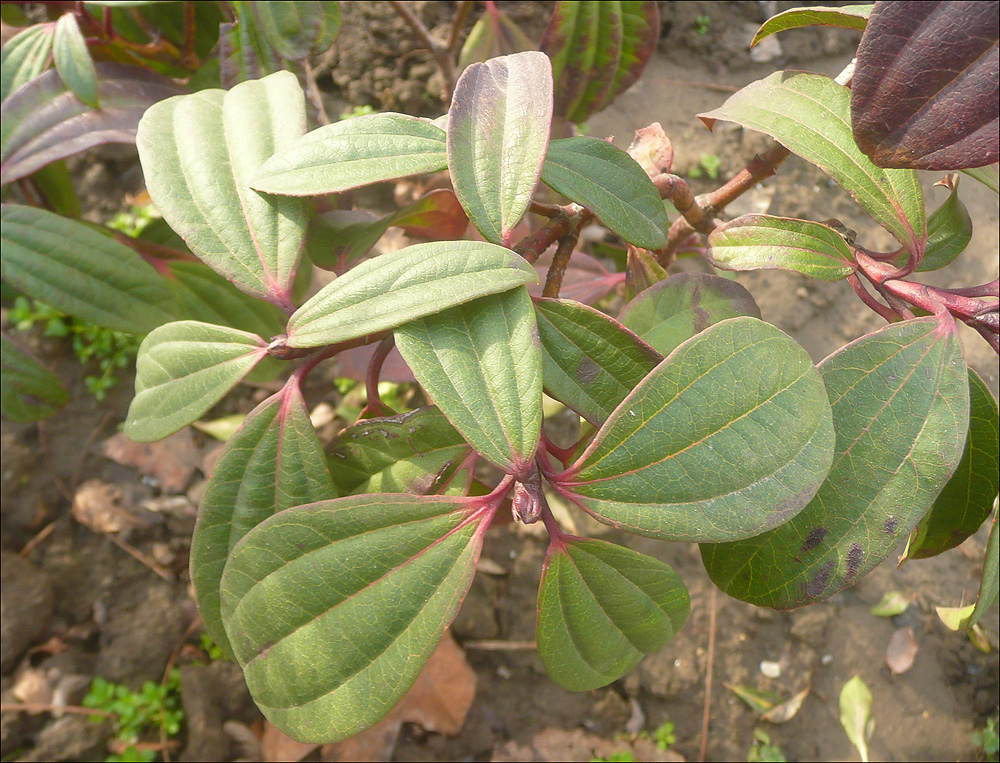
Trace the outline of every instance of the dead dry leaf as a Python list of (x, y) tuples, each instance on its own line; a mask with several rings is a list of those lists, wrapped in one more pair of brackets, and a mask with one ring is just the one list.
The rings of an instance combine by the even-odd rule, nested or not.
[(138, 443), (131, 440), (121, 433), (114, 435), (103, 442), (102, 451), (106, 457), (122, 465), (138, 468), (143, 474), (155, 478), (164, 493), (177, 493), (182, 491), (189, 481), (200, 460), (200, 453), (194, 442), (190, 427), (185, 428), (161, 441), (148, 443)]
[(16, 699), (28, 705), (48, 705), (52, 702), (53, 689), (44, 670), (32, 668), (27, 668), (19, 673), (14, 682), (11, 692)]
[(898, 675), (905, 673), (912, 668), (918, 651), (918, 644), (911, 626), (905, 626), (895, 630), (890, 638), (885, 654), (885, 660), (892, 673)]
[(780, 724), (788, 722), (797, 714), (810, 690), (809, 686), (792, 697), (792, 698), (773, 707), (762, 715), (762, 719), (775, 724)]
[(127, 529), (141, 527), (145, 524), (129, 512), (123, 504), (123, 494), (117, 486), (94, 479), (83, 483), (76, 492), (71, 509), (74, 519), (81, 524), (98, 533), (114, 534)]
[(364, 732), (344, 741), (324, 746), (320, 756), (326, 761), (355, 761), (388, 760), (391, 756), (401, 725), (407, 722), (417, 724), (427, 731), (450, 736), (458, 733), (462, 727), (475, 695), (476, 675), (466, 660), (464, 652), (446, 631), (438, 646), (429, 659), (423, 671), (409, 691), (382, 721)]

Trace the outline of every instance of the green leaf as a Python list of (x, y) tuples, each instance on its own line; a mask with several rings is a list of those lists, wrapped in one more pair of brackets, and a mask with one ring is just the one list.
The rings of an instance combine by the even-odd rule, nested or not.
[(473, 514), (474, 499), (377, 494), (342, 498), (289, 509), (259, 524), (234, 548), (222, 578), (222, 611), (226, 629), (254, 700), (270, 721), (295, 739), (315, 742), (341, 740), (371, 726), (386, 714), (415, 681), (448, 623), (452, 620), (472, 580), (485, 524)]
[(328, 471), (322, 446), (312, 426), (298, 383), (292, 378), (280, 392), (258, 405), (229, 439), (215, 467), (200, 505), (198, 520), (191, 544), (190, 565), (196, 600), (208, 631), (217, 645), (231, 656), (233, 651), (224, 629), (220, 607), (220, 585), (225, 564), (233, 547), (246, 533), (265, 519), (292, 506), (334, 498), (336, 494)]
[(138, 126), (137, 143), (149, 193), (157, 209), (200, 259), (246, 292), (287, 309), (291, 307), (290, 292), (302, 251), (306, 221), (304, 204), (300, 200), (268, 198), (251, 189), (249, 183), (265, 160), (293, 143), (305, 130), (304, 96), (293, 73), (278, 72), (263, 79), (241, 83), (229, 91), (209, 90), (161, 101), (148, 110)]
[(282, 69), (282, 63), (275, 51), (265, 40), (249, 2), (232, 2), (235, 17), (233, 21), (221, 23), (219, 27), (218, 49), (219, 65), (219, 81), (223, 88), (228, 89), (244, 81), (259, 79)]
[(740, 271), (774, 268), (788, 270), (821, 280), (840, 280), (854, 272), (853, 258), (847, 242), (836, 230), (822, 223), (748, 213), (716, 228), (709, 236), (707, 255), (716, 266), (729, 270)]
[(867, 741), (872, 723), (871, 710), (873, 699), (871, 692), (859, 676), (856, 675), (844, 685), (839, 696), (840, 721), (849, 739), (858, 750), (864, 763), (868, 762), (867, 747)]
[(543, 53), (528, 51), (470, 65), (458, 79), (448, 115), (447, 162), (455, 192), (472, 223), (486, 240), (509, 246), (512, 230), (525, 214), (538, 181), (548, 144), (552, 110), (552, 77), (549, 59)]
[(972, 628), (1000, 598), (1000, 534), (998, 528), (996, 509), (995, 507), (992, 526), (987, 542), (987, 546), (976, 604), (966, 627)]
[(161, 439), (198, 419), (249, 373), (267, 353), (267, 345), (260, 337), (244, 331), (192, 321), (182, 321), (167, 324), (151, 332), (140, 345), (136, 366), (136, 395), (131, 404), (124, 427), (125, 434), (133, 440), (141, 442)]
[(540, 437), (542, 390), (542, 364), (534, 310), (526, 289), (520, 288), (501, 294), (482, 298), (403, 326), (395, 331), (397, 347), (425, 391), (472, 447), (491, 462), (508, 472), (519, 475), (532, 462)]
[(808, 503), (824, 479), (831, 461), (834, 438), (829, 406), (822, 380), (804, 350), (781, 331), (755, 318), (739, 317), (714, 325), (679, 346), (640, 383), (604, 424), (579, 460), (567, 471), (553, 478), (559, 490), (601, 521), (627, 531), (668, 540), (708, 541), (751, 537), (790, 519)]
[(82, 208), (78, 197), (74, 189), (71, 176), (64, 160), (57, 160), (42, 167), (31, 174), (32, 181), (45, 200), (47, 207), (57, 214), (74, 219), (79, 219), (82, 215)]
[(134, 251), (83, 223), (65, 218), (42, 209), (6, 204), (1, 207), (3, 256), (0, 262), (1, 277), (20, 291), (61, 311), (102, 327), (133, 334), (144, 334), (174, 318), (171, 291), (166, 281)]
[(973, 178), (998, 194), (1000, 194), (1000, 174), (997, 163), (984, 167), (960, 170), (965, 174)]
[(567, 538), (563, 544), (550, 546), (539, 591), (537, 632), (538, 654), (549, 676), (563, 687), (573, 691), (585, 691), (602, 687), (619, 678), (636, 666), (645, 654), (652, 653), (668, 642), (682, 626), (690, 611), (689, 595), (680, 577), (666, 563), (615, 544), (602, 541)]
[(546, 393), (564, 403), (596, 426), (600, 426), (628, 394), (663, 359), (656, 351), (615, 320), (592, 308), (570, 300), (538, 299), (534, 302), (541, 346), (543, 378)]
[(968, 425), (969, 395), (966, 369), (951, 320), (929, 317), (893, 324), (849, 344), (819, 364), (833, 411), (837, 447), (831, 471), (813, 501), (786, 525), (743, 542), (701, 546), (703, 559), (711, 579), (729, 595), (764, 607), (789, 608), (825, 599), (853, 583), (884, 560), (929, 508), (960, 461)]
[(698, 115), (711, 130), (716, 120), (733, 121), (746, 127), (766, 133), (790, 150), (823, 170), (843, 188), (879, 223), (910, 251), (922, 251), (927, 234), (922, 191), (915, 171), (877, 168), (860, 150), (854, 142), (850, 119), (850, 91), (827, 77), (812, 73), (779, 71), (744, 88), (732, 96), (718, 109)]
[(880, 617), (893, 617), (903, 613), (909, 608), (911, 601), (905, 595), (898, 591), (893, 590), (886, 592), (878, 603), (870, 608), (871, 614)]
[(950, 264), (968, 245), (971, 240), (973, 227), (971, 218), (965, 205), (958, 196), (957, 182), (946, 200), (928, 219), (928, 238), (923, 258), (917, 267), (917, 271), (928, 271), (940, 269)]
[(0, 392), (0, 409), (5, 419), (20, 423), (40, 420), (52, 415), (68, 401), (68, 394), (56, 375), (3, 333), (0, 357), (0, 364), (2, 368)]
[(657, 261), (651, 252), (641, 248), (629, 247), (627, 253), (625, 291), (626, 303), (630, 302), (639, 294), (652, 285), (668, 278), (667, 272)]
[(361, 421), (343, 430), (328, 448), (328, 458), (336, 486), (342, 494), (388, 492), (424, 495), (432, 491), (471, 450), (462, 437), (439, 410), (433, 407), (426, 407), (396, 416), (376, 418)]
[(759, 29), (751, 42), (751, 47), (755, 46), (762, 40), (772, 34), (790, 29), (814, 26), (828, 26), (862, 30), (866, 28), (868, 18), (873, 7), (872, 3), (859, 5), (847, 5), (839, 7), (806, 7), (794, 8), (777, 14), (766, 21)]
[(760, 311), (749, 292), (736, 282), (702, 273), (689, 272), (674, 275), (645, 289), (622, 310), (619, 319), (624, 326), (634, 332), (664, 356), (668, 355), (679, 345), (712, 325), (728, 319), (740, 316), (760, 317)]
[(997, 402), (984, 382), (975, 371), (969, 369), (970, 418), (968, 434), (961, 460), (954, 474), (945, 486), (929, 511), (918, 524), (907, 548), (906, 558), (917, 559), (934, 556), (957, 546), (976, 531), (988, 517), (1000, 485), (1000, 465), (997, 460), (1000, 449), (1000, 415)]
[(373, 334), (482, 296), (508, 290), (537, 279), (534, 269), (522, 258), (509, 250), (484, 242), (461, 241), (418, 244), (363, 262), (326, 286), (295, 313), (288, 323), (288, 345), (292, 347), (315, 347)]
[(167, 265), (173, 280), (169, 282), (174, 291), (176, 319), (200, 319), (204, 322), (235, 328), (269, 338), (283, 332), (287, 319), (283, 312), (274, 305), (254, 298), (238, 289), (230, 282), (205, 265), (196, 262), (174, 261)]
[(394, 180), (417, 174), (437, 172), (447, 168), (445, 131), (428, 121), (398, 113), (380, 113), (355, 118), (320, 127), (287, 146), (264, 164), (252, 181), (252, 187), (264, 192), (297, 196), (319, 195), (340, 192), (379, 182)]
[(554, 141), (550, 145), (542, 170), (542, 181), (564, 196), (594, 212), (603, 224), (631, 245), (657, 250), (666, 244), (669, 222), (661, 199), (648, 175), (631, 156), (606, 141), (587, 137), (575, 137)]
[(638, 1), (580, 3), (563, 1), (557, 3), (551, 20), (541, 42), (541, 49), (551, 57), (555, 87), (555, 115), (579, 123), (606, 107), (638, 79), (655, 49), (660, 30), (660, 18), (656, 2)]
[(484, 13), (473, 26), (463, 45), (459, 58), (458, 71), (463, 71), (472, 63), (483, 62), (496, 57), (536, 49), (535, 45), (516, 24), (504, 13), (496, 9), (496, 5), (487, 5)]
[(252, 2), (250, 6), (266, 41), (283, 58), (293, 61), (308, 57), (312, 53), (324, 52), (331, 45), (339, 29), (341, 21), (339, 3), (317, 2), (305, 0), (271, 0), (263, 2)]
[(55, 24), (45, 23), (31, 26), (18, 33), (4, 44), (0, 58), (0, 101), (5, 101), (7, 97), (21, 86), (39, 76), (47, 66), (53, 43)]
[(93, 62), (74, 14), (66, 12), (56, 23), (53, 44), (55, 66), (62, 80), (82, 102), (95, 109), (100, 108), (97, 78)]

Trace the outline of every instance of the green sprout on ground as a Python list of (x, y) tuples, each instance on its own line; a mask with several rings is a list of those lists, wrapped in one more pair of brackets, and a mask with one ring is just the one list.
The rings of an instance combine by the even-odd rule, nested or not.
[(85, 386), (98, 401), (103, 400), (108, 392), (117, 382), (117, 372), (134, 362), (142, 337), (102, 328), (65, 314), (41, 302), (18, 296), (9, 314), (11, 320), (17, 330), (24, 331), (36, 325), (41, 325), (45, 336), (69, 339), (75, 355), (81, 364), (86, 364), (93, 360), (97, 362), (99, 374), (87, 375), (84, 379)]
[(710, 29), (711, 17), (707, 15), (699, 15), (695, 20), (695, 28), (697, 33), (702, 36), (706, 35)]
[(624, 751), (614, 752), (605, 758), (601, 757), (590, 757), (590, 763), (634, 763), (638, 760), (631, 751), (625, 750)]
[(758, 728), (754, 730), (754, 739), (747, 756), (748, 763), (785, 763), (787, 760), (783, 752), (777, 744), (773, 743), (769, 735), (763, 730)]
[(363, 116), (366, 116), (378, 113), (376, 109), (369, 105), (355, 105), (349, 109), (345, 110), (340, 113), (340, 117), (341, 121)]
[(688, 172), (689, 177), (695, 179), (701, 178), (706, 176), (711, 180), (717, 180), (721, 164), (721, 160), (718, 155), (706, 153), (702, 153), (699, 158), (699, 163)]
[(675, 727), (673, 722), (667, 721), (657, 728), (653, 733), (652, 737), (654, 742), (660, 750), (666, 751), (676, 743)]
[(982, 750), (987, 761), (996, 762), (1000, 757), (1000, 734), (998, 734), (996, 718), (989, 718), (986, 723), (985, 728), (980, 731), (976, 731), (972, 736), (972, 742), (975, 747)]
[(202, 650), (208, 657), (210, 661), (214, 661), (222, 659), (224, 655), (221, 650), (209, 634), (206, 632), (201, 634), (199, 641), (199, 645)]
[[(174, 668), (170, 673), (165, 683), (159, 684), (149, 681), (145, 682), (139, 692), (134, 692), (124, 685), (110, 682), (100, 677), (95, 677), (90, 690), (82, 702), (83, 706), (110, 713), (115, 729), (115, 741), (124, 746), (124, 752), (106, 757), (108, 763), (116, 761), (154, 761), (157, 754), (155, 750), (141, 749), (137, 746), (143, 737), (161, 733), (169, 738), (179, 734), (184, 715), (180, 700), (180, 672)], [(94, 715), (89, 718), (95, 722), (103, 722), (106, 716)]]
[(125, 234), (136, 239), (148, 225), (161, 217), (153, 204), (139, 205), (134, 205), (125, 210), (116, 213), (114, 217), (106, 223), (107, 227)]

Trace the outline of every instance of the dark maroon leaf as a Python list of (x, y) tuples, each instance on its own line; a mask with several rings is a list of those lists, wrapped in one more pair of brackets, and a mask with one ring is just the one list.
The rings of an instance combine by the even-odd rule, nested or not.
[(2, 105), (2, 147), (0, 151), (0, 169), (3, 185), (19, 179), (54, 161), (103, 143), (134, 143), (138, 123), (145, 110), (156, 101), (184, 92), (173, 81), (161, 75), (136, 67), (114, 63), (97, 63), (101, 109), (92, 109), (77, 98), (62, 81), (57, 71), (50, 70), (12, 94)]
[(881, 167), (938, 170), (980, 167), (997, 161), (1000, 136), (1000, 53), (998, 49), (1000, 3), (971, 0), (908, 2), (881, 2), (875, 4), (858, 50), (851, 99), (853, 137), (862, 151)]

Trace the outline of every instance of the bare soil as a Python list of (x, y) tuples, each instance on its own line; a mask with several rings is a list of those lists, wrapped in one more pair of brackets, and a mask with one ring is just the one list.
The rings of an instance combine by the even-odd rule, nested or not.
[[(985, 542), (982, 531), (953, 552), (894, 570), (894, 558), (825, 604), (789, 612), (758, 609), (713, 592), (694, 544), (668, 544), (624, 535), (575, 515), (582, 529), (666, 560), (691, 589), (692, 613), (681, 633), (629, 675), (603, 690), (568, 693), (547, 678), (533, 650), (496, 648), (498, 643), (534, 640), (535, 604), (545, 541), (534, 532), (509, 524), (488, 533), (484, 553), (489, 570), (478, 573), (452, 631), (478, 677), (475, 699), (461, 732), (449, 738), (407, 723), (393, 748), (395, 760), (581, 759), (630, 743), (616, 735), (673, 721), (676, 731), (675, 753), (690, 761), (699, 755), (710, 644), (714, 640), (708, 760), (746, 760), (755, 727), (763, 727), (790, 760), (858, 760), (839, 722), (838, 695), (846, 680), (859, 674), (875, 694), (872, 760), (977, 760), (970, 735), (998, 710), (998, 612), (995, 606), (982, 623), (995, 647), (988, 655), (942, 625), (933, 609), (974, 600)], [(261, 722), (235, 665), (207, 662), (201, 650), (186, 566), (196, 509), (217, 443), (194, 431), (155, 457), (153, 472), (120, 465), (105, 456), (106, 443), (123, 419), (132, 393), (128, 377), (99, 405), (82, 386), (84, 373), (64, 344), (32, 335), (28, 339), (71, 389), (70, 405), (50, 420), (34, 425), (2, 424), (2, 702), (24, 702), (26, 670), (44, 677), (35, 701), (78, 703), (95, 675), (137, 687), (161, 679), (168, 663), (181, 666), (186, 723), (175, 758), (232, 760), (247, 754), (222, 724)], [(719, 157), (721, 176), (737, 171), (764, 144), (761, 136), (722, 124), (710, 134), (694, 115), (718, 106), (730, 92), (781, 67), (837, 74), (848, 61), (859, 36), (847, 31), (816, 29), (785, 32), (771, 61), (753, 61), (746, 46), (763, 17), (792, 3), (663, 2), (663, 35), (657, 52), (639, 83), (589, 123), (589, 132), (627, 146), (635, 129), (659, 120), (675, 145), (675, 171), (685, 174), (707, 153)], [(361, 104), (435, 116), (442, 111), (435, 65), (384, 3), (345, 3), (345, 21), (330, 70), (321, 80), (331, 113)], [(741, 276), (769, 320), (801, 342), (816, 360), (881, 324), (844, 283), (820, 283), (780, 272)], [(777, 175), (734, 205), (732, 215), (749, 211), (843, 221), (874, 249), (887, 242), (885, 233), (821, 173), (793, 156)], [(0, 720), (3, 760), (104, 760), (110, 729), (80, 715), (4, 712)], [(995, 195), (966, 178), (960, 192), (976, 223), (973, 241), (957, 265), (927, 280), (951, 285), (981, 283), (998, 276), (998, 203)], [(118, 536), (161, 569), (159, 574), (108, 539), (73, 520), (70, 506), (80, 486), (92, 478), (115, 486), (136, 523)], [(133, 153), (85, 154), (78, 176), (94, 218), (121, 207), (125, 188), (113, 179), (138, 177)], [(789, 696), (808, 686), (812, 690), (793, 719), (782, 725), (764, 723), (726, 687), (736, 683)], [(883, 658), (891, 633), (911, 625), (919, 648), (913, 668), (901, 676), (891, 674)], [(967, 360), (998, 394), (998, 358), (970, 331), (962, 338)], [(535, 40), (544, 28), (550, 3), (502, 3)], [(905, 613), (886, 620), (868, 611), (888, 590), (898, 590), (914, 602)], [(414, 3), (429, 28), (448, 23), (454, 3)], [(246, 411), (267, 393), (245, 386), (215, 412)], [(945, 198), (926, 176), (929, 208)], [(331, 391), (313, 388), (310, 403), (337, 399)], [(778, 663), (780, 677), (764, 676), (761, 661)], [(670, 759), (646, 746), (635, 754)], [(704, 268), (700, 262), (684, 260), (681, 268)], [(696, 193), (715, 186), (694, 180)]]

